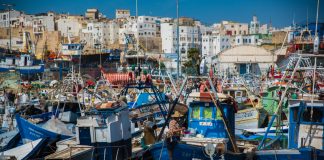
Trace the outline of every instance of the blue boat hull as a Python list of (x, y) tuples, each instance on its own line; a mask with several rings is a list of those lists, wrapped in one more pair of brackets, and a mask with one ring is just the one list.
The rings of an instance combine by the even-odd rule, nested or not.
[(40, 138), (48, 138), (50, 142), (51, 141), (63, 140), (64, 139), (70, 138), (70, 136), (63, 135), (49, 131), (31, 123), (26, 120), (22, 118), (17, 114), (16, 117), (17, 125), (19, 129), (21, 137), (25, 142), (28, 141), (32, 141), (36, 140)]
[(261, 160), (314, 160), (319, 159), (317, 160), (324, 159), (324, 151), (313, 148), (301, 148), (299, 149), (294, 149), (276, 150), (271, 150), (257, 151), (254, 156), (254, 159)]
[(30, 74), (43, 73), (44, 71), (44, 65), (42, 64), (40, 65), (32, 66), (24, 67), (16, 68), (16, 72), (17, 71), (21, 74)]
[[(206, 160), (210, 160), (210, 157), (205, 153), (204, 152), (204, 147), (187, 144), (183, 144), (179, 143), (175, 147), (173, 151), (172, 159), (175, 160), (191, 160), (195, 158), (195, 159)], [(162, 160), (169, 160), (169, 155), (166, 142), (163, 144), (164, 143), (159, 143), (155, 144), (143, 155), (143, 159)], [(228, 152), (224, 154), (224, 158), (227, 159), (236, 160), (245, 159), (245, 154), (237, 154)], [(221, 159), (221, 156), (217, 154), (213, 156), (213, 159)]]
[(4, 68), (0, 67), (0, 72), (7, 72), (11, 70), (14, 70), (14, 68), (10, 67), (12, 68)]
[(11, 70), (14, 70), (20, 73), (21, 74), (30, 74), (43, 73), (45, 69), (44, 66), (44, 64), (40, 64), (40, 65), (29, 66), (17, 67), (0, 67), (0, 72), (7, 72)]

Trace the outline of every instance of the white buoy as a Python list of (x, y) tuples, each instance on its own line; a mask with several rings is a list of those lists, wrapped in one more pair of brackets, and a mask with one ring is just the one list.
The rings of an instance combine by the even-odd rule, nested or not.
[(209, 155), (210, 159), (213, 160), (213, 156), (215, 153), (215, 146), (211, 143), (207, 143), (207, 144), (204, 149), (207, 155)]

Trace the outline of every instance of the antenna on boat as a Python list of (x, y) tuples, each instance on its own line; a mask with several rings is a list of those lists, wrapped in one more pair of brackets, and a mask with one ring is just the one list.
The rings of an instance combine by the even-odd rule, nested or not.
[(318, 54), (319, 41), (318, 32), (318, 22), (319, 6), (320, 0), (318, 0), (317, 5), (316, 21), (315, 30), (315, 36), (314, 43), (313, 47), (314, 46), (313, 50), (314, 54)]

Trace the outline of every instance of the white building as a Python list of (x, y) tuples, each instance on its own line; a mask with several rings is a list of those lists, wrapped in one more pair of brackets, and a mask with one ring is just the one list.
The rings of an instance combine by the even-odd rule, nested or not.
[(177, 53), (177, 45), (176, 47), (177, 41), (176, 28), (176, 24), (172, 23), (161, 23), (161, 32), (162, 48), (162, 52), (165, 53)]
[[(188, 50), (191, 48), (196, 48), (200, 50), (201, 44), (200, 32), (199, 27), (195, 26), (179, 26), (179, 38), (180, 36), (179, 43), (179, 48), (181, 55), (181, 59), (182, 61), (186, 61), (188, 57), (187, 56)], [(177, 29), (176, 24), (172, 23), (162, 23), (161, 26), (162, 52), (165, 53), (177, 53)]]
[(125, 38), (125, 34), (130, 34), (134, 36), (136, 38), (134, 39), (141, 38), (151, 38), (156, 37), (158, 28), (157, 27), (157, 17), (147, 16), (139, 16), (137, 19), (137, 21), (135, 17), (131, 17), (127, 18), (126, 22), (121, 25), (119, 29), (119, 40), (120, 44), (124, 44), (126, 43)]
[(263, 24), (263, 26), (262, 24), (259, 30), (259, 33), (262, 34), (268, 34), (269, 33), (269, 29), (267, 24)]
[(249, 28), (247, 23), (239, 23), (227, 21), (223, 21), (221, 22), (223, 23), (214, 25), (217, 30), (220, 30), (220, 33), (223, 34), (234, 36), (239, 35), (244, 35), (248, 34)]
[(278, 59), (277, 54), (273, 54), (273, 53), (261, 47), (251, 46), (247, 46), (243, 45), (241, 46), (237, 46), (225, 51), (221, 52), (218, 56), (218, 62), (217, 60), (218, 69), (222, 72), (227, 72), (233, 74), (237, 73), (238, 74), (243, 74), (250, 73), (258, 75), (264, 74), (274, 62), (275, 64), (277, 60)]
[[(6, 11), (1, 11), (0, 14), (0, 28), (4, 28), (9, 27), (9, 12), (8, 10)], [(10, 23), (12, 27), (17, 22), (19, 22), (19, 18), (21, 14), (21, 12), (20, 11), (12, 10), (10, 12)]]
[(126, 18), (130, 17), (130, 10), (118, 9), (117, 9), (115, 13), (115, 18), (118, 19)]
[(137, 26), (133, 27), (133, 30), (135, 30), (135, 32), (138, 32), (138, 36), (141, 37), (155, 37), (156, 35), (157, 27), (156, 20), (157, 22), (157, 17), (147, 16), (140, 16), (138, 17)]
[(119, 26), (117, 22), (118, 21), (113, 20), (111, 21), (91, 22), (87, 24), (87, 26), (81, 30), (81, 40), (83, 40), (87, 42), (87, 45), (91, 47), (91, 48), (95, 48), (95, 46), (99, 44), (102, 46), (99, 46), (103, 48), (107, 47), (107, 46), (115, 43), (118, 42)]
[(261, 45), (261, 40), (259, 35), (247, 35), (241, 36), (243, 35), (239, 35), (235, 37), (235, 44), (236, 46), (241, 45), (252, 45), (256, 46), (257, 45)]
[(19, 16), (19, 24), (15, 25), (17, 26), (26, 27), (32, 27), (33, 25), (33, 19), (34, 15), (22, 14)]
[(53, 12), (50, 12), (46, 13), (36, 14), (33, 18), (33, 31), (36, 36), (40, 36), (41, 37), (45, 31), (54, 31), (55, 27), (54, 20), (54, 14)]
[(160, 21), (160, 23), (168, 23), (172, 22), (173, 19), (169, 17), (161, 17), (156, 19)]
[(209, 64), (211, 63), (211, 59), (216, 56), (221, 52), (230, 48), (231, 48), (230, 36), (217, 34), (211, 32), (207, 32), (202, 35), (202, 52), (203, 58), (204, 56), (206, 60)]
[(82, 21), (85, 19), (81, 16), (77, 16), (63, 15), (56, 21), (57, 25), (57, 30), (60, 31), (62, 37), (68, 37), (68, 35), (71, 37), (75, 37), (80, 36), (80, 34), (82, 27)]
[(104, 32), (106, 35), (104, 36), (108, 38), (106, 40), (108, 43), (108, 45), (114, 44), (118, 42), (119, 38), (119, 24), (116, 20), (112, 20), (110, 21), (109, 21), (106, 27), (105, 29), (104, 27)]
[(260, 27), (260, 23), (255, 15), (254, 17), (253, 15), (253, 18), (251, 22), (250, 23), (249, 33), (252, 34), (258, 34), (259, 32)]
[[(21, 38), (19, 37), (20, 38), (16, 37), (12, 37), (11, 42), (11, 46), (12, 48), (10, 49), (17, 50), (22, 50), (23, 48), (23, 43)], [(0, 39), (0, 47), (5, 48), (9, 48), (10, 39)]]
[(87, 45), (91, 47), (91, 48), (95, 48), (96, 44), (104, 44), (104, 34), (103, 30), (104, 26), (107, 26), (107, 24), (103, 22), (91, 22), (87, 24), (86, 28), (83, 28), (81, 32), (81, 40), (83, 40), (87, 42)]

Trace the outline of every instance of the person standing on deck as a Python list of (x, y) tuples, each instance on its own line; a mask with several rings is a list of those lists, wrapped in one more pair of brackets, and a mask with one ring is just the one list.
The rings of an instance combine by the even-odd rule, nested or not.
[(166, 138), (168, 152), (169, 156), (169, 159), (172, 160), (173, 156), (173, 151), (178, 142), (179, 140), (180, 142), (180, 137), (184, 128), (180, 126), (178, 122), (179, 122), (181, 117), (183, 116), (179, 111), (175, 111), (173, 115), (172, 116), (171, 115), (172, 119), (169, 123), (169, 130), (167, 134), (167, 140)]

